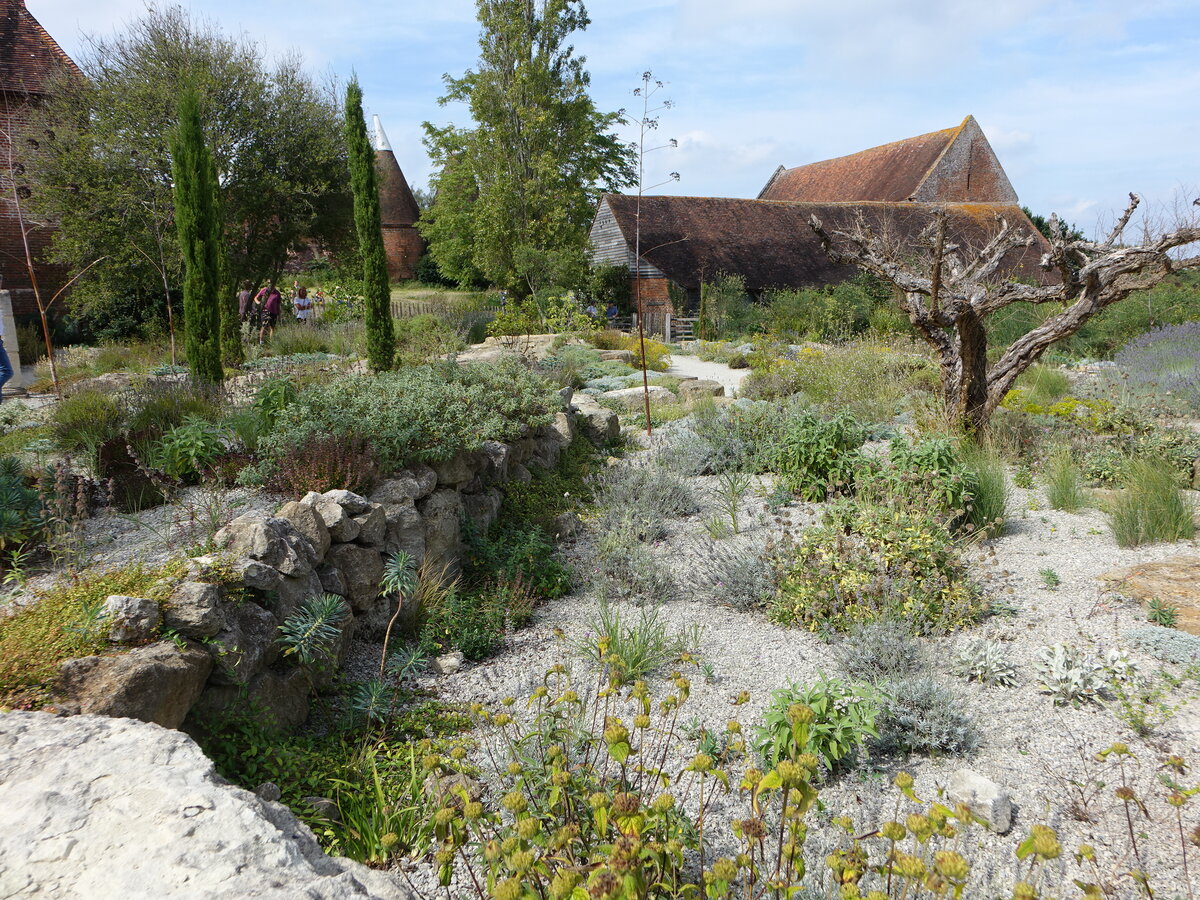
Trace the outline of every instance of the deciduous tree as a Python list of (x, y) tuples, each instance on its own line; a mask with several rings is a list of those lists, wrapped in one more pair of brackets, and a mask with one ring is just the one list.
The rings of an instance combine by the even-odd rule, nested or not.
[[(1181, 256), (1178, 249), (1200, 242), (1200, 218), (1193, 214), (1156, 234), (1146, 234), (1139, 243), (1126, 243), (1125, 232), (1141, 198), (1131, 193), (1128, 207), (1103, 241), (1084, 241), (1052, 215), (1048, 223), (1049, 249), (1042, 257), (1041, 268), (1050, 275), (1042, 284), (996, 277), (1008, 253), (1034, 244), (1035, 238), (1015, 222), (998, 220), (995, 233), (984, 247), (975, 252), (947, 241), (945, 213), (939, 213), (927, 231), (924, 248), (897, 246), (861, 221), (849, 231), (828, 232), (815, 215), (809, 222), (828, 253), (837, 261), (855, 265), (897, 286), (897, 303), (919, 335), (932, 347), (940, 364), (941, 388), (949, 417), (967, 432), (983, 429), (1020, 374), (1039, 359), (1050, 346), (1077, 332), (1092, 316), (1135, 293), (1152, 287), (1175, 270), (1200, 269), (1200, 256)], [(1044, 321), (1011, 343), (992, 364), (988, 360), (987, 317), (1014, 303), (1044, 304), (1056, 309)]]
[(479, 66), (458, 78), (444, 76), (447, 90), (440, 103), (466, 102), (475, 127), (436, 126), (425, 122), (427, 144), (437, 170), (432, 183), (437, 197), (420, 226), (443, 273), (465, 284), (482, 277), (521, 296), (551, 282), (583, 273), (586, 233), (599, 193), (633, 183), (632, 153), (611, 129), (623, 120), (621, 112), (600, 113), (588, 93), (589, 75), (567, 40), (590, 23), (581, 0), (477, 0), (480, 54)]

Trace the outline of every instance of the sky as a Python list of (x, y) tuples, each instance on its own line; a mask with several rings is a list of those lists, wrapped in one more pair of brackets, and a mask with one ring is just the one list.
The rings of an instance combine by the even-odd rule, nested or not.
[[(754, 198), (778, 165), (794, 166), (957, 125), (968, 113), (977, 117), (1024, 205), (1047, 216), (1052, 210), (1090, 233), (1112, 219), (1133, 191), (1143, 195), (1147, 210), (1164, 210), (1178, 197), (1200, 197), (1200, 3), (1195, 0), (592, 0), (586, 5), (593, 23), (572, 40), (591, 72), (593, 97), (601, 110), (634, 109), (636, 89), (646, 69), (665, 84), (656, 97), (673, 103), (659, 113), (662, 143), (673, 137), (680, 146), (649, 153), (645, 183), (652, 193)], [(367, 114), (379, 114), (401, 165), (413, 186), (425, 187), (430, 174), (421, 123), (470, 124), (465, 106), (438, 104), (444, 74), (460, 75), (479, 58), (474, 0), (372, 0), (183, 0), (184, 7), (258, 43), (267, 57), (298, 49), (315, 74), (359, 75)], [(26, 0), (29, 9), (72, 57), (85, 54), (85, 35), (114, 33), (146, 9), (143, 0)], [(681, 180), (658, 186), (674, 170)]]

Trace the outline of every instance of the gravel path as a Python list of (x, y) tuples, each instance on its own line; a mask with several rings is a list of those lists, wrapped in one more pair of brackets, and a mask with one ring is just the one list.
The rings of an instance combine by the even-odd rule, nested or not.
[(744, 379), (749, 373), (749, 369), (733, 369), (722, 363), (704, 361), (694, 356), (672, 354), (670, 368), (663, 374), (684, 378), (693, 378), (713, 380), (723, 385), (728, 396), (736, 396)]

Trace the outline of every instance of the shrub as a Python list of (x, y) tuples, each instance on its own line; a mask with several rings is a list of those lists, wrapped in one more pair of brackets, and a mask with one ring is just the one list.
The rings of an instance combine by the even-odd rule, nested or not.
[(518, 581), (536, 600), (551, 600), (563, 596), (570, 588), (572, 577), (571, 571), (553, 556), (553, 543), (540, 527), (531, 523), (524, 523), (502, 529), (491, 529), (487, 535), (478, 535), (469, 527), (466, 532), (467, 545), (470, 552), (468, 560), (468, 578), (481, 582), (499, 580), (511, 584)]
[(705, 554), (706, 567), (697, 579), (699, 589), (710, 601), (742, 611), (765, 608), (776, 592), (776, 574), (771, 561), (753, 548), (739, 545), (719, 544), (708, 549)]
[(320, 324), (300, 325), (285, 324), (277, 327), (269, 342), (269, 348), (272, 356), (290, 356), (300, 354), (326, 354), (333, 353), (326, 326)]
[(697, 404), (693, 410), (690, 429), (682, 432), (677, 442), (681, 443), (688, 440), (683, 434), (694, 438), (684, 457), (672, 452), (667, 455), (672, 465), (681, 466), (685, 474), (713, 474), (730, 469), (749, 472), (761, 472), (768, 465), (763, 453), (772, 441), (781, 421), (786, 417), (775, 404), (765, 403), (719, 407), (711, 402)]
[(188, 416), (183, 423), (169, 430), (156, 442), (150, 455), (150, 463), (157, 469), (172, 478), (194, 482), (209, 468), (223, 451), (222, 434), (215, 425), (197, 417)]
[(120, 434), (123, 421), (122, 409), (115, 396), (99, 391), (84, 391), (66, 397), (54, 407), (50, 420), (56, 446), (63, 452), (81, 456), (95, 463), (99, 446)]
[(1044, 406), (1049, 406), (1065, 397), (1070, 389), (1070, 381), (1067, 375), (1060, 369), (1041, 364), (1034, 364), (1019, 377), (1016, 388), (1023, 391), (1023, 399)]
[(437, 596), (435, 603), (425, 605), (419, 636), (420, 647), (429, 655), (440, 655), (456, 649), (462, 651), (467, 660), (482, 660), (494, 654), (504, 642), (506, 610), (502, 598), (489, 591), (468, 592), (455, 585)]
[(384, 471), (392, 471), (413, 463), (445, 460), (460, 451), (476, 449), (486, 440), (513, 441), (534, 428), (549, 424), (560, 401), (549, 383), (529, 372), (515, 360), (461, 366), (451, 363), (417, 367), (368, 377), (344, 376), (305, 389), (282, 411), (274, 428), (263, 440), (264, 450), (277, 456), (314, 434), (342, 437), (358, 436), (370, 441)]
[[(805, 687), (795, 684), (772, 693), (772, 700), (763, 713), (763, 725), (757, 728), (754, 747), (767, 766), (775, 766), (783, 759), (793, 758), (802, 753), (813, 753), (833, 774), (852, 766), (857, 752), (866, 750), (868, 738), (878, 738), (875, 724), (882, 708), (882, 697), (871, 686), (822, 677), (819, 682)], [(800, 707), (811, 709), (812, 717), (807, 729), (801, 730)], [(802, 735), (808, 738), (802, 745), (799, 740)]]
[(860, 458), (858, 451), (866, 437), (865, 431), (847, 414), (824, 420), (805, 412), (788, 416), (766, 451), (765, 458), (770, 469), (779, 475), (781, 482), (807, 500), (822, 501), (833, 491), (849, 489), (853, 484), (855, 468)]
[(675, 585), (668, 569), (653, 556), (643, 542), (645, 533), (633, 522), (620, 519), (606, 523), (598, 535), (596, 555), (595, 586), (598, 595), (607, 599), (629, 601), (640, 604), (661, 602), (674, 595)]
[(47, 523), (47, 515), (39, 491), (27, 478), (19, 461), (12, 457), (0, 457), (0, 554), (0, 567), (5, 564), (5, 554), (10, 560), (27, 545), (35, 543), (44, 534)]
[(645, 465), (625, 465), (609, 469), (595, 476), (591, 484), (595, 504), (599, 510), (601, 531), (618, 526), (632, 528), (640, 540), (657, 540), (665, 534), (664, 520), (690, 515), (699, 511), (699, 506), (691, 489), (685, 481), (662, 466), (649, 464)]
[(1128, 342), (1114, 358), (1122, 377), (1121, 389), (1131, 392), (1135, 398), (1155, 398), (1172, 402), (1183, 413), (1200, 413), (1200, 322), (1192, 321), (1181, 324), (1155, 328)]
[(854, 679), (880, 685), (925, 671), (928, 664), (924, 648), (911, 634), (903, 622), (885, 618), (856, 625), (834, 645), (833, 651), (843, 670)]
[(158, 436), (181, 424), (189, 418), (196, 418), (211, 422), (219, 421), (221, 409), (217, 396), (211, 389), (190, 382), (176, 383), (151, 381), (123, 395), (122, 400), (127, 428), (130, 434)]
[(659, 606), (644, 606), (639, 608), (633, 622), (624, 617), (617, 606), (602, 601), (597, 616), (590, 621), (588, 634), (576, 644), (578, 651), (601, 667), (615, 684), (622, 685), (642, 680), (697, 649), (700, 635), (697, 631), (673, 631), (662, 621)]
[(1069, 703), (1075, 705), (1082, 701), (1095, 699), (1108, 682), (1103, 665), (1097, 660), (1059, 642), (1054, 645), (1041, 648), (1037, 654), (1035, 669), (1041, 681), (1041, 689), (1052, 696), (1056, 705)]
[[(588, 339), (597, 349), (620, 350), (627, 350), (633, 353), (635, 366), (640, 369), (642, 364), (641, 343), (637, 335), (627, 335), (612, 329), (605, 329), (590, 335)], [(666, 371), (670, 364), (670, 347), (648, 337), (645, 340), (647, 368), (653, 371)]]
[(962, 756), (972, 752), (979, 746), (979, 736), (971, 719), (951, 690), (928, 676), (916, 676), (898, 679), (887, 684), (881, 710), (875, 722), (878, 734), (871, 747), (882, 755), (889, 756), (912, 754)]
[(1071, 512), (1076, 512), (1085, 505), (1085, 496), (1081, 483), (1081, 474), (1073, 454), (1067, 448), (1060, 448), (1051, 455), (1045, 473), (1045, 489), (1047, 501), (1051, 508)]
[(1171, 542), (1193, 538), (1195, 532), (1194, 511), (1191, 503), (1181, 493), (1177, 476), (1171, 467), (1160, 460), (1131, 460), (1126, 472), (1124, 489), (1113, 502), (1108, 512), (1110, 527), (1119, 547), (1132, 547), (1150, 543)]
[(380, 467), (371, 443), (365, 437), (310, 434), (304, 437), (302, 445), (287, 448), (280, 454), (268, 460), (269, 475), (264, 481), (271, 491), (293, 497), (301, 497), (310, 491), (321, 493), (336, 489), (345, 489), (360, 494), (368, 494), (379, 479)]
[(773, 621), (824, 631), (848, 631), (857, 624), (890, 618), (902, 621), (913, 634), (942, 634), (977, 620), (987, 608), (977, 587), (971, 582), (955, 541), (929, 512), (903, 506), (889, 507), (842, 502), (827, 512), (824, 525), (806, 532), (794, 546), (785, 550), (780, 557), (780, 588), (767, 613)]
[(1144, 626), (1126, 631), (1124, 636), (1150, 654), (1164, 661), (1189, 668), (1200, 666), (1200, 636), (1194, 635), (1169, 628), (1154, 626)]

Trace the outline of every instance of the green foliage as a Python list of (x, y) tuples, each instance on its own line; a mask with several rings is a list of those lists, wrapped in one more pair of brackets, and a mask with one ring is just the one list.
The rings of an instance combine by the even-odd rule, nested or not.
[(0, 567), (4, 567), (25, 547), (38, 541), (44, 533), (47, 523), (46, 511), (39, 492), (35, 486), (29, 483), (19, 461), (12, 457), (0, 457)]
[(1010, 498), (1010, 494), (1004, 462), (995, 451), (968, 444), (960, 450), (966, 475), (966, 479), (972, 486), (971, 494), (966, 500), (966, 519), (972, 533), (995, 537), (1003, 533)]
[(101, 445), (119, 434), (123, 423), (123, 413), (120, 405), (113, 395), (97, 390), (91, 390), (77, 393), (66, 397), (54, 407), (50, 419), (55, 445), (65, 453), (81, 456), (95, 464), (97, 450)]
[(188, 481), (198, 480), (211, 466), (223, 451), (222, 432), (218, 427), (203, 419), (195, 416), (187, 416), (183, 423), (165, 432), (155, 445), (150, 457), (150, 462), (156, 469), (173, 478)]
[(31, 703), (39, 705), (47, 699), (64, 660), (101, 653), (109, 649), (108, 637), (99, 626), (105, 601), (111, 595), (146, 597), (160, 601), (165, 600), (182, 573), (182, 562), (176, 561), (159, 568), (148, 568), (137, 565), (103, 571), (90, 571), (38, 593), (34, 601), (22, 607), (12, 615), (0, 619), (0, 704)]
[[(851, 280), (824, 287), (774, 291), (767, 294), (765, 300), (767, 307), (766, 324), (770, 333), (796, 341), (844, 341), (867, 330), (873, 322), (884, 323), (886, 317), (875, 313), (890, 309), (891, 287), (863, 272)], [(885, 324), (886, 331), (907, 331), (907, 322), (892, 316)]]
[(601, 264), (592, 266), (589, 271), (586, 291), (588, 296), (602, 313), (606, 311), (610, 304), (615, 304), (620, 312), (629, 309), (631, 298), (631, 282), (629, 270), (626, 265), (607, 265)]
[(697, 335), (701, 340), (710, 341), (730, 339), (759, 331), (763, 318), (763, 311), (746, 292), (744, 279), (741, 275), (719, 275), (715, 281), (702, 284)]
[(1147, 620), (1153, 624), (1168, 628), (1174, 628), (1178, 620), (1178, 608), (1156, 597), (1150, 599), (1147, 604)]
[(655, 464), (639, 465), (630, 464), (609, 469), (598, 474), (593, 481), (592, 488), (598, 515), (599, 527), (602, 532), (618, 525), (628, 526), (640, 541), (656, 541), (665, 534), (664, 521), (693, 514), (699, 511), (699, 506), (692, 490), (685, 480), (663, 467)]
[(971, 719), (951, 690), (928, 675), (917, 675), (888, 682), (882, 709), (875, 722), (879, 734), (871, 746), (881, 755), (890, 756), (918, 754), (934, 756), (965, 756), (976, 750), (981, 739)]
[(376, 372), (386, 371), (392, 367), (395, 350), (394, 326), (390, 306), (391, 293), (381, 227), (381, 215), (375, 168), (375, 154), (368, 137), (362, 106), (362, 91), (355, 77), (347, 87), (345, 105), (345, 136), (359, 252), (363, 264), (364, 308), (369, 366)]
[(513, 301), (508, 303), (488, 326), (487, 331), (489, 335), (507, 338), (517, 349), (521, 349), (521, 343), (515, 339), (535, 334), (589, 333), (595, 329), (597, 323), (586, 314), (579, 301), (570, 296), (544, 297), (531, 296), (520, 302)]
[(699, 631), (673, 631), (662, 619), (659, 605), (647, 605), (640, 607), (632, 621), (624, 617), (618, 606), (602, 601), (597, 616), (590, 621), (587, 634), (577, 645), (578, 651), (601, 667), (611, 681), (618, 685), (632, 684), (651, 676), (682, 657), (697, 650), (700, 636)]
[[(817, 683), (805, 686), (795, 684), (773, 692), (771, 702), (763, 714), (763, 725), (757, 729), (754, 747), (768, 767), (803, 753), (812, 753), (834, 774), (852, 766), (857, 753), (866, 749), (868, 739), (879, 737), (874, 724), (882, 709), (883, 698), (877, 690), (868, 685), (822, 677)], [(805, 730), (801, 711), (805, 707), (811, 710), (812, 718)]]
[(568, 39), (588, 25), (588, 17), (578, 0), (556, 0), (533, 9), (513, 0), (477, 4), (481, 55), (478, 67), (459, 78), (448, 77), (442, 103), (461, 102), (468, 104), (474, 128), (425, 124), (426, 142), (436, 169), (431, 185), (437, 198), (421, 218), (421, 229), (442, 272), (462, 285), (482, 278), (523, 297), (545, 287), (576, 287), (586, 272), (585, 239), (600, 192), (632, 184), (631, 152), (611, 129), (622, 121), (621, 113), (599, 113), (588, 94), (589, 77)]
[(1043, 586), (1050, 590), (1056, 590), (1061, 584), (1061, 578), (1054, 569), (1046, 568), (1039, 571), (1039, 576), (1042, 580)]
[(1009, 651), (1000, 642), (985, 640), (977, 640), (963, 647), (957, 655), (956, 660), (959, 673), (969, 680), (977, 681), (989, 685), (1007, 687), (1015, 686), (1017, 682), (1017, 670), (1009, 655)]
[(481, 660), (490, 657), (502, 646), (510, 596), (502, 591), (485, 588), (467, 591), (453, 585), (438, 598), (438, 602), (425, 606), (419, 640), (421, 648), (430, 655), (440, 655), (456, 649), (462, 651), (467, 660)]
[(1081, 473), (1073, 455), (1069, 449), (1063, 448), (1053, 453), (1049, 460), (1045, 474), (1045, 489), (1047, 501), (1051, 508), (1075, 513), (1085, 505), (1086, 497), (1081, 482)]
[(261, 441), (267, 453), (278, 456), (312, 436), (359, 437), (370, 443), (385, 473), (412, 463), (445, 460), (461, 450), (477, 449), (485, 440), (513, 441), (530, 429), (549, 424), (560, 401), (549, 384), (514, 361), (459, 366), (452, 363), (418, 367), (371, 377), (341, 376), (305, 389), (282, 411), (275, 426)]
[(824, 525), (804, 533), (795, 545), (784, 549), (779, 561), (780, 588), (767, 613), (773, 621), (823, 631), (849, 631), (854, 625), (882, 619), (898, 619), (916, 634), (942, 634), (977, 620), (987, 607), (968, 573), (955, 542), (933, 512), (905, 505), (883, 506), (840, 501), (827, 511)]
[(823, 501), (830, 493), (852, 490), (856, 465), (860, 457), (858, 450), (866, 439), (866, 432), (850, 415), (842, 414), (830, 419), (822, 419), (810, 413), (803, 412), (789, 416), (779, 432), (775, 434), (765, 456), (767, 464), (786, 486), (807, 500)]
[(1160, 459), (1136, 459), (1130, 461), (1126, 468), (1124, 488), (1112, 502), (1107, 512), (1110, 527), (1119, 547), (1134, 547), (1149, 543), (1172, 542), (1193, 538), (1195, 532), (1194, 509), (1191, 501), (1185, 498), (1180, 490), (1179, 480), (1173, 468)]
[(553, 544), (543, 529), (534, 523), (521, 526), (490, 530), (488, 535), (481, 536), (468, 533), (469, 565), (473, 577), (481, 581), (497, 578), (510, 583), (519, 580), (537, 600), (558, 599), (570, 589), (572, 578), (570, 569), (553, 557)]
[(368, 494), (380, 478), (380, 465), (373, 446), (369, 440), (356, 434), (344, 435), (305, 432), (296, 444), (286, 446), (282, 451), (275, 452), (254, 471), (267, 470), (263, 481), (275, 492), (294, 497), (301, 497), (310, 491), (321, 493), (331, 490), (344, 489), (360, 494)]
[(343, 627), (352, 613), (342, 597), (326, 593), (319, 596), (306, 599), (295, 613), (280, 625), (278, 642), (283, 645), (284, 657), (294, 656), (299, 665), (309, 667), (325, 660), (339, 638)]
[(1016, 389), (1024, 391), (1024, 399), (1045, 406), (1049, 406), (1063, 399), (1069, 392), (1071, 386), (1069, 377), (1060, 369), (1041, 364), (1035, 364), (1021, 374), (1016, 383)]
[(353, 769), (352, 779), (334, 778), (330, 780), (341, 821), (327, 823), (322, 830), (329, 852), (370, 865), (383, 865), (427, 846), (433, 835), (433, 823), (429, 815), (431, 803), (425, 794), (424, 777), (411, 746), (394, 748), (381, 743), (366, 747)]

